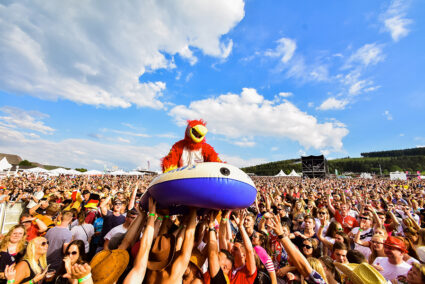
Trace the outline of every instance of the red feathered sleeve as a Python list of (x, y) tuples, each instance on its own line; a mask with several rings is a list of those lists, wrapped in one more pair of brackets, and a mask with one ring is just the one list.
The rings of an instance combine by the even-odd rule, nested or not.
[(184, 148), (185, 142), (184, 140), (180, 140), (172, 146), (171, 150), (170, 150), (169, 154), (162, 159), (162, 168), (163, 172), (167, 169), (173, 166), (178, 167), (180, 159), (181, 156)]
[(206, 143), (203, 143), (202, 147), (202, 151), (204, 158), (204, 162), (222, 162), (218, 156), (217, 152), (216, 152), (212, 146)]

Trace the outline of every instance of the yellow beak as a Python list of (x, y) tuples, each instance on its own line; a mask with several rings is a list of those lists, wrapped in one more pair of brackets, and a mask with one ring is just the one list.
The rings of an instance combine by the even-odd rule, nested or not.
[(197, 125), (190, 129), (190, 136), (193, 142), (197, 143), (201, 142), (204, 138), (205, 135), (207, 134), (208, 130), (205, 126), (201, 125)]

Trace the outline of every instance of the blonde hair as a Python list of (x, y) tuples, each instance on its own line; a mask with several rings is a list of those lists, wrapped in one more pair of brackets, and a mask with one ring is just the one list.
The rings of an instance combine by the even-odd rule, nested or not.
[(421, 229), (417, 231), (418, 235), (418, 238), (417, 247), (421, 246), (425, 246), (425, 229)]
[(20, 228), (24, 230), (24, 233), (22, 238), (19, 242), (17, 246), (17, 251), (15, 252), (20, 252), (24, 250), (26, 245), (26, 240), (27, 236), (26, 231), (24, 226), (20, 224), (16, 224), (18, 225), (13, 226), (4, 237), (1, 242), (0, 245), (0, 251), (7, 251), (8, 246), (10, 241), (10, 238), (14, 230)]
[(35, 259), (36, 252), (35, 254), (36, 249), (35, 245), (35, 241), (40, 240), (45, 240), (45, 238), (43, 237), (36, 237), (28, 243), (25, 256), (22, 259), (28, 261), (30, 267), (33, 272), (34, 270), (35, 274), (37, 274), (41, 273), (47, 266), (47, 261), (46, 254), (43, 254), (39, 259), (40, 267)]
[[(327, 276), (326, 278), (326, 273), (323, 266), (321, 261), (319, 259), (312, 257), (308, 257), (307, 260), (313, 269), (319, 273), (322, 277), (325, 282), (328, 283)], [(306, 283), (305, 280), (304, 283)]]
[[(378, 256), (378, 255), (377, 251), (370, 246), (371, 253), (368, 260), (369, 264), (372, 264), (374, 261)], [(375, 238), (379, 238), (380, 240), (380, 241), (384, 242), (386, 239), (387, 238), (381, 235), (376, 234), (372, 236), (371, 241)]]

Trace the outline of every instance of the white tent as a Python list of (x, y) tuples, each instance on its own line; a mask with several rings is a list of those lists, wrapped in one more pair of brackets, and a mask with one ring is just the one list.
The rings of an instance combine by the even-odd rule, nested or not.
[(48, 173), (49, 171), (43, 168), (38, 167), (34, 167), (36, 168), (33, 168), (25, 170), (25, 172), (30, 173)]
[(127, 175), (127, 172), (125, 172), (121, 170), (118, 170), (113, 172), (107, 173), (110, 175), (115, 175), (113, 176), (120, 175)]
[(367, 179), (372, 179), (372, 175), (369, 173), (361, 173), (360, 178)]
[(81, 174), (85, 175), (103, 175), (103, 172), (96, 170), (90, 170)]
[(10, 170), (10, 169), (12, 166), (8, 161), (5, 156), (4, 158), (3, 156), (3, 158), (0, 162), (0, 171), (6, 170)]
[(50, 171), (49, 170), (49, 175), (53, 176), (57, 176), (61, 174), (70, 174), (67, 172), (69, 171), (63, 168), (57, 168), (55, 169), (54, 169)]
[(127, 173), (127, 175), (142, 176), (145, 174), (138, 171), (131, 171)]
[(284, 170), (280, 170), (280, 172), (276, 175), (274, 176), (278, 177), (287, 176), (283, 171)]
[(395, 171), (397, 172), (390, 172), (390, 180), (407, 180), (407, 178), (406, 173)]
[(79, 175), (83, 174), (79, 171), (72, 169), (71, 170), (67, 170), (67, 174), (72, 175)]
[(295, 172), (294, 168), (288, 176), (293, 177), (301, 177), (301, 175)]

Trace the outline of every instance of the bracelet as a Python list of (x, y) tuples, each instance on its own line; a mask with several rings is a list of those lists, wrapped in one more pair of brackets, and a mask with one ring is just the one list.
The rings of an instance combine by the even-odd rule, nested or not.
[(269, 236), (269, 233), (267, 232), (264, 233), (268, 236)]
[(360, 228), (359, 227), (359, 232), (362, 232), (364, 230)]
[(34, 284), (33, 280), (31, 279), (29, 282), (29, 284)]
[(82, 278), (78, 279), (78, 283), (80, 283), (91, 278), (92, 274), (90, 272), (89, 274), (85, 276)]
[(169, 215), (165, 215), (164, 218), (169, 218)]
[(159, 215), (157, 218), (157, 220), (163, 221), (162, 220), (162, 219)]
[(228, 220), (228, 218), (222, 218), (222, 222), (223, 221), (227, 222)]
[(13, 279), (9, 280), (7, 280), (7, 284), (10, 284), (15, 282), (15, 280)]
[(155, 214), (154, 213), (150, 213), (149, 216), (155, 217)]

